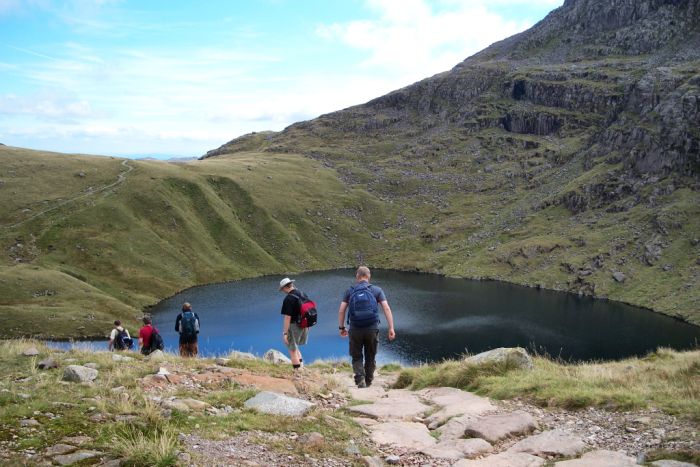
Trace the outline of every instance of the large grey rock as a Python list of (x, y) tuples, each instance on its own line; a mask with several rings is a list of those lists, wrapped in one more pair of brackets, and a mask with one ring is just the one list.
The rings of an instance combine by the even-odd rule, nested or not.
[(533, 368), (532, 360), (526, 350), (520, 347), (513, 348), (498, 348), (465, 358), (464, 361), (469, 364), (477, 365), (499, 363), (506, 363), (515, 367), (528, 370)]
[(696, 467), (695, 464), (674, 460), (662, 459), (664, 460), (658, 460), (651, 463), (650, 465), (654, 467)]
[(165, 360), (167, 356), (166, 355), (163, 351), (157, 349), (150, 353), (147, 357), (149, 360), (154, 361), (161, 361)]
[(625, 281), (626, 279), (626, 275), (623, 273), (619, 271), (615, 271), (612, 275), (615, 281), (621, 283)]
[(315, 404), (309, 402), (301, 399), (286, 396), (272, 392), (264, 391), (259, 393), (254, 397), (245, 402), (245, 407), (256, 410), (260, 412), (277, 415), (294, 416), (301, 416), (308, 412)]
[(54, 457), (54, 461), (61, 465), (70, 465), (74, 464), (83, 460), (94, 458), (102, 455), (103, 453), (96, 451), (83, 450), (74, 453), (65, 455), (61, 455)]
[(436, 444), (436, 440), (431, 436), (427, 427), (422, 423), (399, 421), (392, 421), (374, 425), (369, 428), (371, 432), (371, 438), (377, 445), (391, 445), (395, 447), (411, 450), (421, 450)]
[(431, 408), (427, 405), (422, 403), (416, 394), (407, 390), (389, 390), (386, 397), (377, 400), (371, 404), (364, 404), (347, 407), (349, 411), (381, 420), (409, 420), (424, 413)]
[(45, 456), (52, 457), (58, 455), (64, 455), (75, 451), (78, 449), (76, 446), (65, 444), (57, 444), (48, 448), (44, 452)]
[(263, 356), (263, 360), (276, 364), (290, 364), (291, 360), (285, 355), (279, 351), (274, 349), (269, 349)]
[(476, 460), (468, 460), (464, 459), (459, 461), (452, 465), (452, 467), (539, 467), (545, 464), (545, 460), (529, 454), (508, 451)]
[(459, 439), (464, 437), (467, 427), (470, 423), (475, 421), (478, 418), (470, 415), (461, 415), (463, 416), (454, 417), (438, 428), (435, 432), (439, 434), (439, 439), (442, 441), (453, 439)]
[(429, 425), (435, 424), (438, 425), (443, 423), (452, 417), (464, 415), (479, 415), (493, 410), (496, 408), (489, 399), (455, 388), (443, 387), (439, 388), (429, 388), (418, 392), (419, 396), (430, 403), (442, 408), (425, 419)]
[(40, 423), (35, 419), (31, 418), (29, 419), (23, 419), (19, 421), (20, 426), (23, 427), (33, 427), (40, 426)]
[(632, 467), (637, 465), (636, 459), (628, 456), (623, 452), (604, 450), (597, 450), (586, 453), (579, 459), (556, 462), (555, 467)]
[(253, 354), (248, 352), (232, 351), (228, 356), (228, 358), (233, 359), (254, 360), (258, 358), (257, 356)]
[(29, 348), (24, 350), (22, 354), (25, 356), (36, 356), (40, 353), (38, 349), (35, 348), (37, 347), (31, 347)]
[(448, 459), (457, 460), (467, 458), (471, 459), (493, 451), (492, 445), (484, 440), (477, 438), (471, 439), (453, 439), (444, 441), (440, 441), (437, 445), (422, 449), (421, 452), (434, 458), (441, 459)]
[(525, 412), (517, 411), (517, 412), (479, 417), (472, 421), (467, 422), (465, 428), (465, 434), (470, 436), (484, 439), (492, 443), (507, 438), (532, 433), (537, 427), (537, 423), (531, 415)]
[(63, 376), (63, 380), (67, 381), (83, 383), (84, 382), (90, 382), (96, 379), (98, 375), (98, 370), (78, 365), (70, 365), (65, 368)]
[(542, 457), (547, 457), (551, 456), (560, 457), (571, 457), (576, 456), (585, 450), (586, 445), (581, 439), (561, 430), (551, 430), (529, 437), (518, 442), (510, 448), (511, 451), (527, 453)]

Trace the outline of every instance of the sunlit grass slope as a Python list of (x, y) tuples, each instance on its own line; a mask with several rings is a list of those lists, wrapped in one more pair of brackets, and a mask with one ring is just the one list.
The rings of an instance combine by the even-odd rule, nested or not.
[[(334, 172), (311, 160), (293, 155), (242, 154), (232, 157), (183, 165), (44, 153), (2, 147), (0, 155), (4, 162), (0, 171), (1, 218), (10, 220), (0, 227), (0, 240), (4, 254), (0, 276), (0, 324), (4, 335), (38, 335), (56, 337), (104, 335), (115, 317), (134, 320), (142, 308), (187, 286), (266, 274), (353, 265), (376, 252), (383, 242), (372, 238), (363, 227), (383, 222), (389, 209), (361, 190), (349, 190), (340, 183)], [(362, 209), (350, 218), (343, 211)], [(121, 172), (124, 181), (106, 189), (101, 188), (116, 183)], [(43, 187), (24, 192), (22, 186)]]

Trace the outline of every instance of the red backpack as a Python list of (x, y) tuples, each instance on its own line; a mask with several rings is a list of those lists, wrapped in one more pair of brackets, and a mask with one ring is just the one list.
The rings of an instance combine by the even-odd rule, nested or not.
[(306, 294), (300, 291), (299, 292), (300, 295), (294, 295), (299, 299), (300, 305), (299, 312), (296, 323), (302, 328), (306, 328), (314, 326), (317, 322), (317, 312), (316, 303), (308, 298)]

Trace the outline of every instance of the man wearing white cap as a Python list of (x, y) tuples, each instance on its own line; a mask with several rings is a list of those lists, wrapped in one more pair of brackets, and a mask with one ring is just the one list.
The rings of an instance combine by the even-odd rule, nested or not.
[(294, 287), (294, 281), (288, 278), (285, 278), (280, 281), (279, 290), (285, 293), (286, 295), (282, 305), (281, 314), (284, 315), (282, 338), (289, 351), (290, 356), (295, 374), (299, 371), (303, 363), (303, 359), (299, 346), (307, 343), (309, 328), (302, 328), (297, 324), (300, 307), (302, 293)]

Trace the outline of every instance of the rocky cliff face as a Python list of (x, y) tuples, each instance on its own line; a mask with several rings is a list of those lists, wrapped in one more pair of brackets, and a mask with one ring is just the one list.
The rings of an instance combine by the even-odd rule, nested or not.
[[(435, 253), (443, 251), (476, 254), (499, 250), (502, 232), (523, 229), (528, 219), (553, 218), (560, 207), (573, 217), (566, 221), (578, 225), (606, 220), (625, 223), (636, 236), (627, 246), (614, 247), (613, 258), (621, 251), (643, 258), (644, 242), (669, 248), (687, 226), (694, 214), (671, 207), (671, 200), (686, 195), (697, 204), (700, 184), (700, 0), (568, 0), (531, 29), (490, 46), (447, 71), (363, 104), (292, 125), (280, 133), (239, 138), (211, 152), (208, 156), (257, 147), (261, 151), (302, 153), (336, 168), (348, 185), (364, 187), (386, 201), (411, 200), (418, 213), (414, 223), (391, 224), (435, 244)], [(673, 236), (673, 229), (660, 234), (649, 218), (658, 209), (671, 211), (677, 237), (660, 240), (653, 235)], [(570, 290), (598, 294), (587, 277), (569, 279)], [(688, 271), (697, 283), (696, 250), (691, 250)], [(464, 273), (464, 269), (452, 269), (454, 258), (434, 268)], [(423, 205), (436, 206), (435, 211), (425, 213)], [(573, 235), (571, 224), (561, 230)], [(481, 204), (469, 212), (463, 206)], [(594, 217), (584, 222), (582, 212)], [(592, 250), (590, 243), (579, 248)]]

